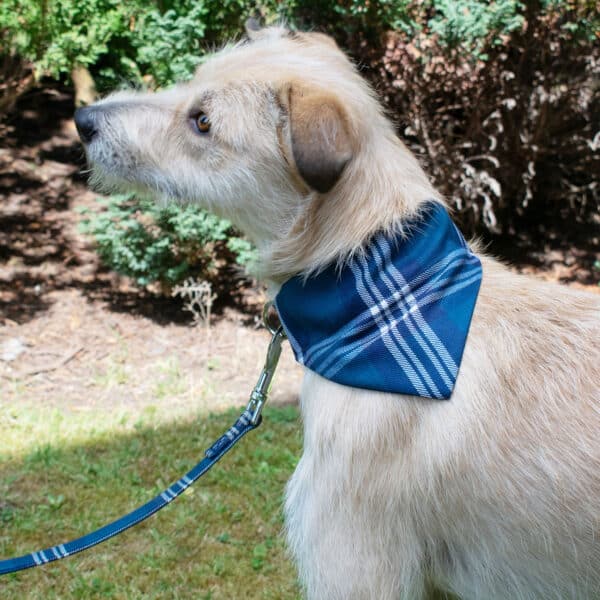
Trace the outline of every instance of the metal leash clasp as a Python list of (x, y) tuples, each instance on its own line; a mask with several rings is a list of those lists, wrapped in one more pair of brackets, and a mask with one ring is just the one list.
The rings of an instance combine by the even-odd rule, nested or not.
[(280, 324), (274, 325), (271, 318), (271, 310), (273, 307), (273, 302), (268, 302), (263, 309), (263, 323), (265, 327), (272, 335), (268, 348), (265, 363), (256, 385), (251, 394), (247, 409), (252, 415), (251, 420), (252, 424), (257, 425), (260, 419), (262, 410), (267, 400), (271, 384), (281, 353), (282, 342), (287, 338)]

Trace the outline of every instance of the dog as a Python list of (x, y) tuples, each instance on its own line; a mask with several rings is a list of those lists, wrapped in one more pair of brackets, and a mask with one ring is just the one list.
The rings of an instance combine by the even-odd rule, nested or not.
[[(516, 274), (494, 259), (480, 254), (483, 275), (451, 399), (440, 400), (342, 385), (307, 368), (301, 392), (305, 450), (286, 490), (285, 512), (287, 539), (307, 598), (314, 600), (422, 600), (440, 592), (467, 600), (567, 600), (600, 598), (600, 297)], [(262, 276), (273, 294), (298, 274), (306, 281), (329, 268), (340, 270), (363, 255), (365, 246), (378, 234), (392, 235), (418, 216), (426, 204), (444, 202), (408, 149), (398, 139), (375, 94), (331, 38), (319, 33), (297, 33), (278, 26), (248, 32), (249, 38), (218, 51), (200, 66), (193, 80), (156, 93), (121, 91), (76, 112), (76, 123), (92, 169), (91, 184), (106, 192), (126, 189), (151, 193), (162, 202), (190, 202), (228, 219), (247, 234), (259, 250)]]

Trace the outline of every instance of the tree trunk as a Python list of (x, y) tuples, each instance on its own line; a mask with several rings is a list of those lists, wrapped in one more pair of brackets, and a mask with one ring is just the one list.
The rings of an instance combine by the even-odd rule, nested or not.
[(94, 80), (87, 67), (80, 65), (73, 67), (71, 74), (71, 78), (73, 82), (75, 90), (75, 106), (78, 107), (92, 104), (98, 97)]

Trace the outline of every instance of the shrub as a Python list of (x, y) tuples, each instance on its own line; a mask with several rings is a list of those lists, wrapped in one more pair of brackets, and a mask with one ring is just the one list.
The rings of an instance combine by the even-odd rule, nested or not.
[[(134, 61), (145, 75), (149, 75), (157, 85), (163, 86), (187, 79), (192, 75), (195, 68), (201, 61), (206, 50), (222, 44), (230, 39), (240, 37), (244, 21), (252, 11), (252, 3), (242, 0), (177, 0), (162, 3), (140, 13), (134, 28), (133, 45), (135, 49)], [(265, 7), (271, 12), (276, 2), (266, 2)]]
[[(89, 0), (85, 2), (78, 2), (74, 0), (3, 0), (0, 16), (0, 26), (6, 33), (11, 48), (5, 48), (3, 52), (11, 51), (35, 63), (38, 73), (55, 77), (70, 73), (74, 65), (89, 66), (96, 65), (100, 57), (108, 53), (110, 48), (119, 44), (121, 39), (130, 37), (128, 23), (135, 13), (137, 5), (131, 2), (125, 3), (114, 0)], [(120, 59), (125, 59), (124, 52), (118, 52)]]
[[(600, 142), (596, 124), (600, 121), (600, 101), (597, 82), (600, 76), (599, 14), (592, 0), (377, 0), (266, 0), (258, 5), (244, 0), (156, 0), (151, 2), (107, 0), (4, 0), (0, 5), (0, 31), (4, 49), (34, 61), (39, 70), (60, 77), (77, 64), (88, 65), (102, 88), (113, 87), (122, 81), (149, 81), (159, 87), (190, 76), (204, 49), (240, 33), (243, 19), (258, 8), (269, 21), (281, 15), (302, 28), (313, 27), (330, 33), (349, 51), (383, 97), (405, 141), (421, 159), (439, 189), (457, 209), (467, 232), (515, 232), (568, 221), (590, 222), (600, 210)], [(131, 205), (126, 202), (123, 215), (98, 217), (104, 225), (104, 260), (144, 282), (156, 276), (162, 281), (175, 281), (180, 276), (176, 260), (197, 256), (196, 266), (204, 263), (199, 249), (188, 254), (189, 241), (176, 239), (179, 230), (172, 224), (165, 228), (166, 241), (161, 243), (153, 234), (161, 219), (144, 201), (135, 210), (141, 228), (122, 236), (132, 238), (130, 252), (126, 240), (109, 242), (108, 224), (130, 220)], [(228, 223), (213, 224), (214, 240), (203, 230), (197, 233), (221, 248), (230, 230)], [(247, 246), (235, 236), (228, 245), (240, 256), (247, 252)]]
[[(0, 39), (4, 39), (0, 54), (15, 54), (34, 63), (39, 74), (57, 77), (68, 76), (76, 65), (89, 67), (101, 90), (109, 90), (124, 84), (140, 84), (145, 74), (157, 86), (165, 86), (190, 77), (202, 57), (203, 51), (241, 33), (241, 25), (254, 9), (252, 3), (242, 0), (155, 0), (147, 3), (142, 0), (89, 0), (82, 2), (75, 0), (3, 0), (0, 4)], [(274, 16), (277, 3), (273, 0), (264, 4), (263, 10)]]
[(209, 280), (215, 278), (220, 263), (230, 263), (233, 259), (243, 266), (247, 266), (253, 259), (254, 255), (249, 243), (235, 235), (229, 222), (191, 206), (181, 207), (176, 206), (160, 207), (152, 200), (134, 198), (131, 194), (98, 200), (102, 209), (93, 211), (85, 210), (81, 228), (95, 240), (100, 257), (107, 266), (122, 274), (129, 276), (142, 286), (159, 281), (165, 291), (189, 277), (196, 277)]
[(530, 230), (537, 227), (561, 226), (565, 219), (589, 224), (600, 209), (600, 146), (597, 124), (600, 120), (600, 100), (597, 83), (600, 73), (600, 49), (596, 41), (600, 20), (595, 3), (587, 1), (529, 0), (523, 1), (432, 0), (403, 3), (402, 26), (390, 31), (391, 21), (400, 17), (388, 3), (380, 3), (385, 12), (373, 19), (356, 8), (362, 4), (348, 0), (337, 3), (350, 21), (341, 23), (313, 10), (315, 1), (300, 2), (306, 22), (330, 32), (350, 51), (384, 99), (399, 125), (399, 134), (421, 159), (436, 185), (457, 209), (467, 231), (505, 233)]

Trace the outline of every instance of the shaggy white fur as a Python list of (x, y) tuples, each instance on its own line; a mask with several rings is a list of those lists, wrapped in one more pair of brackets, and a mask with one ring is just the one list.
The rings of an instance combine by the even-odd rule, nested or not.
[[(288, 486), (285, 510), (289, 543), (308, 597), (313, 600), (391, 599), (422, 600), (433, 588), (470, 600), (593, 600), (600, 595), (600, 298), (512, 273), (492, 258), (483, 257), (483, 281), (455, 391), (450, 401), (435, 401), (345, 388), (307, 371), (301, 397), (305, 432), (304, 453)], [(441, 200), (414, 158), (396, 137), (373, 92), (330, 38), (317, 34), (292, 34), (280, 27), (252, 33), (252, 41), (227, 47), (204, 63), (192, 82), (158, 94), (119, 93), (93, 106), (98, 131), (86, 148), (96, 182), (107, 188), (140, 187), (168, 200), (192, 201), (232, 220), (249, 235), (261, 250), (263, 274), (274, 289), (292, 274), (314, 272), (335, 260), (341, 263), (360, 250), (375, 231), (397, 229), (429, 199)], [(192, 124), (200, 112), (210, 117), (210, 131), (201, 133)]]

